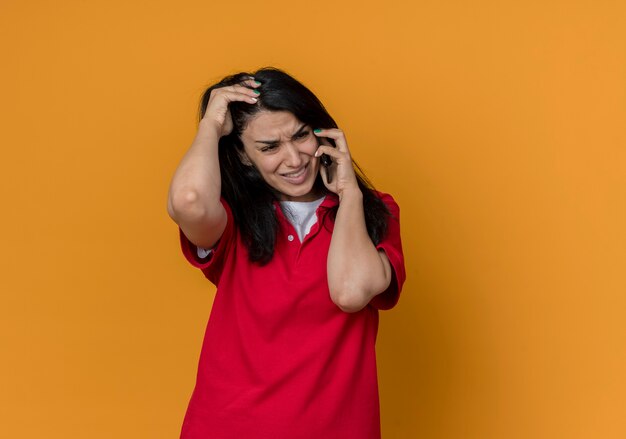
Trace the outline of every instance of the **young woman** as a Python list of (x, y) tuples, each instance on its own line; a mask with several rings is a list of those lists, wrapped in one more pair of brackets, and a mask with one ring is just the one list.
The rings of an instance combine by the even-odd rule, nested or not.
[(182, 428), (181, 438), (250, 439), (352, 438), (369, 439), (380, 438), (379, 406), (375, 354), (379, 309), (390, 309), (397, 302), (405, 276), (400, 236), (398, 206), (389, 195), (375, 192), (354, 166), (344, 134), (312, 92), (281, 70), (269, 68), (227, 77), (207, 90), (201, 101), (199, 131), (172, 178), (167, 210), (180, 229), (181, 246), (186, 259), (218, 287), (202, 347), (196, 384)]

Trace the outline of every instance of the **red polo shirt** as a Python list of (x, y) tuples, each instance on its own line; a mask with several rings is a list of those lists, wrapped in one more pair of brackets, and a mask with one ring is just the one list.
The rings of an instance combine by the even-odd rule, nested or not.
[(277, 206), (279, 229), (273, 259), (264, 266), (249, 262), (248, 252), (234, 223), (229, 205), (223, 201), (228, 217), (227, 226), (214, 252), (205, 260), (198, 259), (195, 246), (180, 232), (182, 248), (187, 260), (202, 271), (217, 289), (201, 352), (196, 385), (183, 424), (181, 437), (185, 439), (316, 439), (380, 439), (379, 403), (376, 368), (375, 343), (378, 325), (378, 309), (390, 309), (397, 302), (405, 276), (399, 226), (399, 208), (390, 195), (379, 194), (391, 212), (387, 235), (377, 247), (385, 251), (394, 270), (394, 278), (388, 290), (375, 298), (367, 307), (356, 313), (343, 313), (331, 300), (327, 283), (326, 264), (333, 226), (330, 216), (324, 217), (324, 211), (339, 203), (336, 195), (328, 195), (317, 210), (318, 220), (301, 244), (293, 227)]

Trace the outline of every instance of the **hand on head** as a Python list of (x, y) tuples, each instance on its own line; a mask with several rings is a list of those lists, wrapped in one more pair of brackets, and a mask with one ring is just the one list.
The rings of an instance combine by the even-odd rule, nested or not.
[(209, 100), (202, 121), (212, 124), (217, 130), (220, 137), (230, 134), (233, 128), (233, 123), (229, 108), (229, 104), (233, 102), (245, 102), (249, 104), (257, 104), (260, 92), (255, 88), (260, 87), (261, 83), (251, 78), (238, 84), (216, 88), (211, 91)]

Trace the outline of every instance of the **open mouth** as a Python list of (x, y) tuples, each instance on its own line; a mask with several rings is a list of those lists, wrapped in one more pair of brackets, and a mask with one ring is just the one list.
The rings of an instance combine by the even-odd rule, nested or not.
[(293, 172), (280, 174), (286, 180), (293, 184), (300, 184), (305, 181), (308, 174), (309, 164), (307, 163), (306, 165), (299, 169)]

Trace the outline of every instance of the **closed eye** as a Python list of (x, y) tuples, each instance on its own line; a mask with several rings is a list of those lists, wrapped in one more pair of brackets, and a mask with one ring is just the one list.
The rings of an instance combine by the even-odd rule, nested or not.
[(268, 152), (274, 150), (278, 147), (278, 143), (274, 143), (270, 144), (265, 144), (267, 145), (258, 149), (262, 152)]
[(306, 138), (309, 136), (310, 132), (308, 129), (306, 129), (304, 130), (299, 132), (294, 135), (293, 138), (294, 140), (298, 140)]

